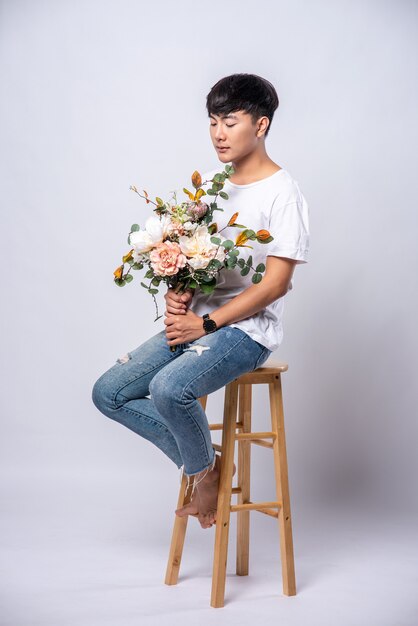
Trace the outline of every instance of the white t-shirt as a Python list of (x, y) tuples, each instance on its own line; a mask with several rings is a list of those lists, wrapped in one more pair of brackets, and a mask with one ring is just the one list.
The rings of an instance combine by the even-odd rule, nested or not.
[[(252, 267), (254, 268), (260, 263), (266, 264), (267, 255), (285, 257), (297, 260), (298, 265), (307, 262), (309, 243), (309, 213), (307, 203), (299, 188), (298, 184), (284, 168), (265, 178), (245, 185), (238, 185), (226, 179), (223, 190), (228, 194), (229, 198), (225, 200), (218, 196), (217, 203), (224, 211), (214, 211), (213, 219), (222, 235), (234, 241), (243, 229), (235, 227), (224, 227), (235, 212), (239, 213), (235, 221), (255, 231), (266, 228), (274, 238), (270, 243), (262, 244), (255, 240), (246, 241), (252, 248), (239, 247), (239, 258), (247, 259), (252, 254)], [(219, 273), (216, 288), (211, 294), (205, 294), (197, 287), (189, 308), (200, 316), (209, 313), (223, 305), (253, 284), (252, 277), (255, 272), (251, 269), (245, 277), (241, 275), (240, 269), (238, 265), (232, 269), (223, 268)], [(285, 296), (282, 296), (257, 313), (228, 325), (240, 328), (258, 342), (266, 346), (274, 352), (281, 344), (283, 336), (282, 320)], [(211, 179), (217, 172), (223, 171), (224, 164), (201, 175), (203, 181)], [(209, 203), (213, 200), (213, 196), (203, 196), (202, 201)], [(209, 183), (202, 188), (206, 190), (212, 185)]]

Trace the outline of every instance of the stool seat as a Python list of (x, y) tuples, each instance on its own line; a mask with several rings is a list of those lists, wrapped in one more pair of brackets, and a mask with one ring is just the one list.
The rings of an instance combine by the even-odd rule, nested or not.
[[(211, 607), (218, 608), (224, 606), (230, 513), (237, 513), (237, 552), (236, 575), (249, 575), (249, 532), (250, 512), (259, 512), (278, 520), (283, 591), (285, 595), (296, 595), (296, 589), (287, 458), (285, 437), (281, 374), (288, 370), (288, 363), (270, 358), (260, 367), (241, 375), (225, 385), (223, 422), (208, 423), (210, 430), (222, 430), (222, 445), (213, 443), (213, 448), (221, 453), (212, 580)], [(250, 497), (250, 473), (251, 445), (257, 445), (273, 450), (276, 498), (266, 502), (253, 502)], [(167, 585), (177, 584), (188, 520), (188, 516), (175, 516), (174, 525), (165, 579)], [(269, 389), (271, 431), (255, 432), (251, 430), (252, 384), (267, 384)], [(191, 498), (186, 491), (186, 476), (183, 475), (178, 498), (178, 509), (188, 502)], [(236, 442), (238, 448), (237, 471), (237, 487), (232, 487), (235, 446)], [(198, 398), (205, 411), (208, 396)], [(231, 504), (232, 495), (237, 495), (237, 504)]]

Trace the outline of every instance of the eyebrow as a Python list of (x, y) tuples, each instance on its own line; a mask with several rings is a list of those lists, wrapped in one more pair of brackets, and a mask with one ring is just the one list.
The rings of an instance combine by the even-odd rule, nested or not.
[[(219, 116), (225, 119), (230, 118), (238, 120), (238, 117), (232, 114), (228, 114)], [(214, 115), (211, 114), (208, 116), (214, 118)]]

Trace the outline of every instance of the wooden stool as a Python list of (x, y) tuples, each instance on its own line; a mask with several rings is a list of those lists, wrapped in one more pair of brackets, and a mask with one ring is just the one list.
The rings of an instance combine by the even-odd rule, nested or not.
[[(282, 392), (281, 373), (288, 370), (287, 363), (270, 360), (254, 371), (241, 375), (225, 386), (223, 423), (210, 424), (210, 430), (222, 430), (222, 445), (213, 444), (214, 449), (221, 452), (221, 466), (217, 506), (211, 601), (210, 605), (216, 609), (224, 605), (230, 512), (237, 512), (237, 552), (236, 575), (249, 575), (249, 511), (257, 511), (278, 519), (283, 585), (283, 594), (290, 596), (296, 594), (292, 531)], [(275, 471), (276, 501), (252, 502), (250, 498), (250, 463), (251, 443), (273, 449)], [(251, 416), (252, 384), (268, 383), (272, 432), (251, 432)], [(180, 517), (176, 514), (165, 580), (165, 585), (177, 584), (186, 530), (189, 516)], [(185, 496), (187, 478), (183, 475), (178, 500), (177, 509), (187, 503), (191, 496)], [(237, 487), (232, 487), (235, 441), (238, 441)], [(207, 395), (198, 399), (206, 410)], [(237, 504), (231, 505), (231, 494), (237, 494)], [(239, 398), (239, 411), (237, 420), (238, 394)]]

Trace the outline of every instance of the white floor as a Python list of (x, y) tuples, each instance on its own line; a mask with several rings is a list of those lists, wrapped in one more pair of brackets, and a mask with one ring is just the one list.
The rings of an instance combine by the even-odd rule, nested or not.
[(77, 475), (50, 475), (35, 472), (30, 475), (10, 475), (1, 494), (1, 540), (2, 544), (0, 626), (114, 626), (182, 624), (252, 625), (276, 623), (285, 626), (417, 626), (418, 619), (418, 527), (412, 517), (397, 518), (396, 512), (330, 509), (322, 511), (293, 506), (297, 596), (287, 597), (282, 594), (277, 521), (258, 513), (252, 513), (250, 575), (242, 578), (235, 575), (235, 515), (231, 524), (225, 606), (219, 609), (210, 608), (212, 554), (214, 531), (201, 529), (197, 521), (190, 517), (179, 582), (176, 586), (165, 586), (164, 579), (178, 486), (177, 478), (165, 489), (155, 484), (155, 502), (159, 502), (158, 515), (152, 512), (150, 499), (141, 502), (140, 485), (130, 477), (85, 474), (82, 481)]

